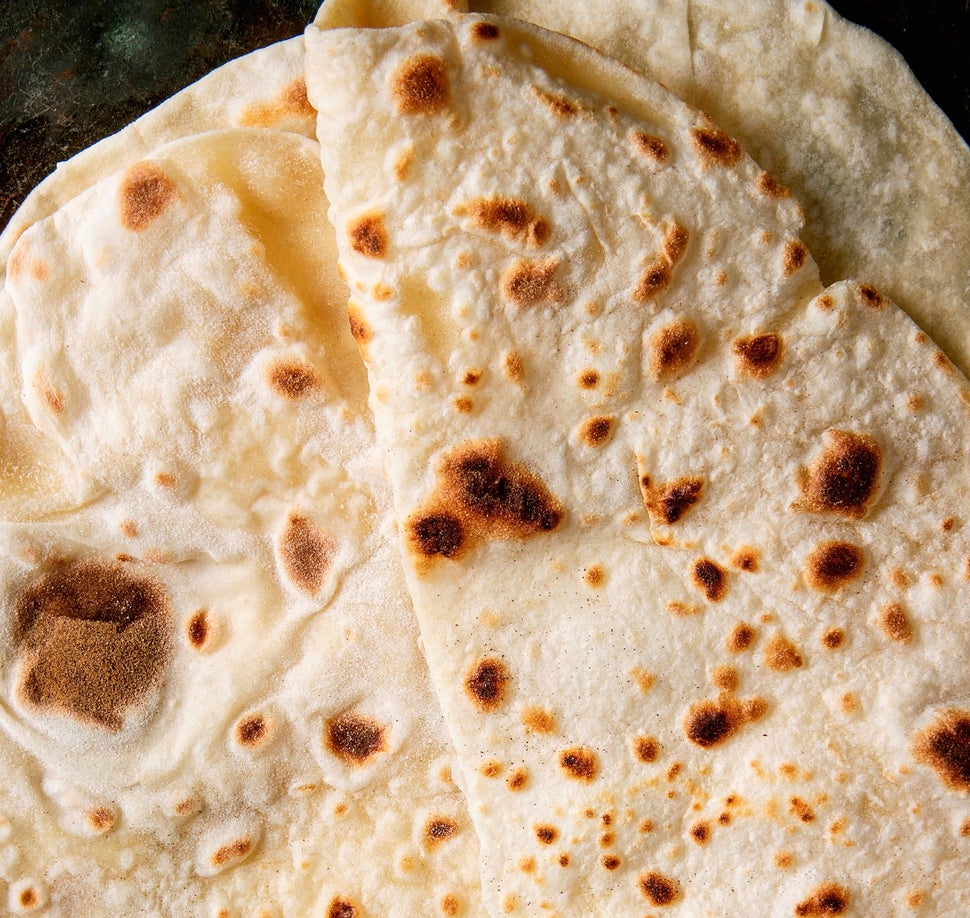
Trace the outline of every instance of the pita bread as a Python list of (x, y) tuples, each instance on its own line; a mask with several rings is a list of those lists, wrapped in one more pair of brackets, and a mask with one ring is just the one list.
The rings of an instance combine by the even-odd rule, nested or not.
[(18, 368), (30, 420), (61, 450), (78, 481), (76, 504), (47, 519), (0, 524), (5, 605), (2, 814), (9, 824), (3, 868), (12, 910), (46, 905), (49, 914), (215, 914), (221, 909), (271, 915), (477, 914), (477, 844), (460, 794), (450, 779), (450, 748), (430, 688), (386, 522), (388, 500), (365, 407), (366, 384), (346, 322), (315, 143), (294, 133), (253, 129), (200, 134), (165, 146), (99, 182), (23, 233), (13, 251), (6, 285), (16, 320)]
[(873, 286), (848, 281), (822, 291), (800, 236), (800, 211), (785, 191), (699, 113), (583, 46), (510, 20), (474, 16), (392, 30), (307, 30), (308, 79), (342, 264), (352, 285), (351, 320), (367, 359), (378, 433), (387, 451), (410, 587), (482, 848), (483, 891), (492, 914), (629, 914), (883, 914), (921, 907), (959, 915), (970, 903), (965, 881), (970, 713), (967, 544), (961, 515), (970, 495), (969, 385), (938, 348)]

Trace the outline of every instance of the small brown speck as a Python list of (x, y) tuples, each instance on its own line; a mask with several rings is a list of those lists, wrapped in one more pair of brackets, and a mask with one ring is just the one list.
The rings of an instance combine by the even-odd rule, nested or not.
[(326, 722), (324, 734), (326, 748), (344, 763), (354, 768), (364, 766), (375, 756), (388, 750), (386, 735), (387, 728), (372, 718), (347, 711), (330, 719)]
[(460, 908), (460, 901), (457, 896), (451, 894), (447, 894), (442, 898), (440, 906), (442, 913), (447, 916), (454, 916), (458, 915)]
[(750, 648), (754, 641), (756, 634), (755, 629), (751, 626), (745, 623), (737, 623), (729, 633), (726, 640), (726, 647), (729, 652), (736, 653), (742, 652)]
[(798, 797), (792, 796), (789, 801), (789, 812), (801, 821), (805, 823), (809, 823), (815, 821), (815, 815), (811, 808), (805, 801)]
[(327, 909), (326, 918), (362, 918), (359, 913), (357, 907), (349, 900), (343, 897), (337, 896), (329, 904)]
[(699, 335), (695, 324), (687, 319), (679, 319), (654, 333), (650, 340), (650, 373), (657, 382), (673, 378), (687, 370), (693, 363), (696, 357), (699, 345)]
[(507, 666), (498, 658), (485, 658), (476, 663), (466, 676), (464, 683), (466, 693), (477, 709), (483, 713), (491, 713), (499, 709), (505, 702), (511, 677)]
[(737, 669), (732, 666), (719, 666), (714, 669), (711, 674), (711, 681), (714, 686), (722, 691), (728, 692), (732, 692), (736, 691), (739, 685), (740, 678)]
[(807, 262), (809, 255), (808, 250), (804, 244), (798, 240), (790, 240), (784, 244), (782, 259), (782, 269), (785, 276), (789, 276), (802, 268)]
[(254, 748), (263, 744), (269, 735), (269, 726), (265, 718), (261, 715), (248, 715), (237, 722), (235, 729), (235, 735), (238, 743), (245, 747)]
[(457, 835), (459, 831), (459, 825), (453, 818), (442, 816), (434, 816), (427, 821), (424, 827), (423, 834), (424, 843), (427, 848), (432, 849)]
[(524, 789), (528, 783), (529, 778), (529, 774), (527, 770), (523, 768), (519, 768), (512, 772), (506, 780), (506, 784), (509, 790), (514, 792), (519, 791)]
[(510, 351), (505, 354), (503, 361), (504, 370), (507, 377), (510, 381), (518, 383), (523, 379), (524, 373), (524, 367), (522, 359), (516, 352)]
[(570, 858), (568, 854), (564, 853), (559, 856), (558, 862), (561, 867), (565, 867), (569, 866), (570, 862)]
[(698, 822), (693, 825), (690, 830), (690, 835), (694, 842), (699, 845), (704, 845), (711, 839), (711, 828), (709, 824), (705, 822)]
[(562, 95), (548, 92), (542, 90), (537, 87), (533, 87), (533, 91), (538, 99), (557, 117), (561, 119), (567, 119), (576, 115), (581, 110), (578, 105)]
[(588, 369), (581, 372), (576, 380), (580, 388), (587, 389), (593, 389), (598, 385), (600, 378), (599, 374), (596, 370)]
[(830, 628), (825, 630), (821, 637), (821, 645), (828, 650), (834, 650), (839, 648), (843, 645), (845, 638), (845, 634), (842, 628)]
[(680, 888), (676, 881), (657, 871), (651, 871), (638, 878), (638, 886), (642, 894), (653, 906), (662, 907), (672, 904), (680, 898)]
[(480, 381), (482, 377), (482, 371), (478, 370), (467, 370), (462, 379), (463, 384), (467, 386), (476, 386)]
[(694, 562), (691, 569), (691, 578), (694, 584), (709, 602), (716, 603), (721, 601), (727, 594), (727, 572), (715, 562), (708, 558), (701, 558)]
[(630, 139), (636, 151), (643, 156), (657, 163), (662, 163), (666, 161), (669, 155), (668, 145), (657, 136), (638, 130), (633, 130), (630, 135)]
[(750, 546), (741, 546), (733, 555), (730, 562), (735, 568), (748, 573), (756, 573), (759, 569), (759, 555), (756, 549)]
[(639, 303), (646, 302), (654, 298), (670, 285), (672, 277), (671, 265), (669, 260), (665, 257), (658, 257), (645, 268), (632, 295), (634, 301)]
[(907, 615), (902, 606), (897, 603), (891, 603), (882, 608), (879, 615), (879, 624), (883, 632), (888, 639), (904, 644), (908, 643), (912, 638), (912, 628)]
[(559, 764), (568, 777), (586, 783), (593, 781), (597, 777), (599, 770), (599, 764), (597, 756), (593, 750), (582, 747), (575, 747), (562, 751), (559, 756)]
[(550, 734), (556, 732), (556, 720), (553, 714), (539, 707), (527, 707), (523, 710), (522, 717), (522, 722), (527, 731), (535, 733), (546, 734)]
[(774, 859), (775, 866), (781, 869), (786, 869), (791, 867), (794, 863), (794, 855), (789, 851), (780, 851), (775, 854)]
[(115, 826), (116, 820), (115, 812), (105, 807), (99, 807), (91, 811), (88, 815), (88, 822), (97, 834), (105, 834)]
[(781, 337), (774, 333), (765, 333), (736, 339), (731, 346), (737, 368), (743, 374), (758, 379), (764, 379), (771, 375), (780, 365), (783, 357), (784, 349)]
[(542, 302), (560, 302), (564, 297), (563, 290), (554, 277), (558, 266), (558, 260), (554, 259), (535, 261), (520, 259), (512, 264), (505, 272), (502, 279), (502, 291), (507, 300), (519, 307), (532, 306)]
[(594, 588), (600, 588), (605, 582), (605, 572), (601, 566), (597, 565), (593, 565), (584, 572), (584, 581), (590, 586)]
[(474, 404), (473, 400), (466, 396), (460, 396), (455, 398), (453, 403), (456, 410), (460, 413), (469, 413), (473, 410)]
[(554, 826), (547, 824), (540, 824), (535, 826), (535, 834), (540, 843), (546, 845), (551, 845), (559, 838), (559, 830)]
[(366, 257), (374, 259), (382, 259), (386, 256), (388, 247), (388, 237), (383, 214), (379, 213), (369, 213), (356, 218), (348, 227), (348, 234), (353, 250)]
[(588, 446), (596, 448), (608, 442), (612, 435), (615, 422), (614, 417), (604, 416), (598, 416), (585, 420), (579, 430), (579, 439)]
[(448, 71), (444, 61), (440, 58), (429, 54), (420, 54), (409, 58), (402, 63), (392, 76), (392, 95), (396, 109), (400, 114), (411, 115), (427, 115), (439, 113), (448, 108), (450, 95)]
[(790, 197), (791, 193), (789, 189), (779, 183), (767, 172), (761, 172), (756, 179), (756, 188), (759, 193), (767, 197), (777, 199)]
[(601, 862), (604, 868), (609, 871), (615, 871), (621, 864), (621, 858), (611, 854), (602, 856)]
[(253, 841), (246, 836), (235, 841), (222, 846), (215, 851), (210, 859), (213, 866), (220, 867), (224, 866), (230, 862), (240, 860), (250, 853), (253, 847)]
[(856, 580), (862, 575), (864, 566), (864, 555), (862, 549), (850, 543), (839, 541), (826, 541), (819, 544), (813, 552), (806, 558), (805, 574), (808, 585), (820, 593), (834, 593), (844, 586)]
[(868, 285), (860, 285), (856, 292), (859, 303), (868, 308), (875, 310), (880, 310), (884, 308), (888, 305), (888, 301), (873, 287)]
[(764, 658), (766, 666), (776, 672), (785, 672), (802, 667), (804, 661), (796, 646), (789, 640), (781, 635), (776, 634), (769, 639), (764, 648)]
[(135, 232), (143, 232), (161, 216), (178, 195), (177, 187), (171, 178), (156, 164), (149, 162), (139, 162), (130, 167), (122, 179), (119, 191), (121, 214), (121, 224), (125, 229)]
[(501, 763), (495, 761), (491, 761), (481, 765), (479, 771), (485, 778), (494, 778), (500, 775), (503, 769)]
[(473, 38), (479, 41), (488, 42), (497, 40), (502, 36), (498, 26), (488, 22), (477, 22), (472, 25), (471, 31)]
[(654, 762), (658, 759), (660, 752), (660, 745), (654, 737), (650, 736), (643, 736), (634, 738), (633, 745), (634, 754), (639, 761), (646, 763), (650, 763)]

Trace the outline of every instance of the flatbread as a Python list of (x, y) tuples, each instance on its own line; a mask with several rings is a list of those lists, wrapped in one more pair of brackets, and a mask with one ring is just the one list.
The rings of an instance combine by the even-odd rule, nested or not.
[(15, 312), (18, 364), (29, 419), (64, 455), (83, 497), (54, 517), (0, 523), (0, 567), (5, 588), (0, 810), (7, 826), (2, 869), (12, 912), (47, 907), (47, 914), (185, 914), (350, 915), (478, 914), (477, 842), (450, 772), (450, 747), (430, 689), (396, 555), (386, 533), (388, 500), (366, 406), (366, 385), (344, 314), (345, 288), (337, 277), (316, 144), (294, 133), (254, 129), (198, 134), (165, 146), (99, 182), (23, 233), (11, 254), (6, 287)]
[(963, 512), (970, 503), (970, 386), (937, 346), (874, 286), (847, 281), (823, 291), (800, 236), (802, 215), (788, 192), (700, 113), (585, 47), (509, 20), (466, 17), (392, 30), (307, 30), (308, 81), (342, 264), (352, 286), (351, 321), (367, 362), (379, 437), (385, 446), (412, 595), (482, 849), (483, 890), (490, 912), (513, 914), (895, 914), (912, 907), (959, 915), (970, 905), (964, 845), (970, 830), (970, 686), (966, 674), (970, 578)]

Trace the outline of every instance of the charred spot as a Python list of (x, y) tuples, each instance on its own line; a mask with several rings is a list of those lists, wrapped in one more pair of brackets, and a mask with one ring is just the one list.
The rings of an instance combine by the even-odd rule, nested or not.
[(436, 816), (428, 820), (424, 828), (423, 835), (426, 846), (434, 847), (455, 836), (459, 830), (459, 824), (452, 818)]
[(709, 824), (705, 822), (700, 822), (693, 825), (690, 830), (690, 834), (693, 841), (699, 845), (704, 845), (711, 839), (711, 829)]
[(599, 770), (599, 763), (596, 754), (590, 749), (583, 747), (574, 747), (561, 752), (559, 756), (559, 763), (564, 772), (573, 779), (589, 783), (597, 777)]
[(392, 76), (392, 95), (396, 109), (400, 114), (411, 115), (423, 115), (439, 113), (447, 109), (450, 95), (448, 72), (445, 63), (441, 58), (428, 54), (420, 54), (405, 60)]
[(190, 645), (193, 649), (200, 650), (204, 649), (209, 640), (211, 629), (208, 619), (207, 611), (204, 609), (199, 609), (189, 619), (185, 627), (186, 636)]
[(506, 780), (506, 785), (510, 791), (517, 792), (524, 789), (528, 783), (529, 777), (529, 772), (523, 768), (519, 768), (512, 772)]
[(650, 736), (644, 736), (635, 738), (633, 744), (634, 753), (638, 760), (645, 763), (650, 763), (654, 762), (658, 759), (660, 752), (660, 746), (656, 739)]
[(701, 161), (703, 168), (709, 168), (713, 166), (734, 166), (741, 160), (742, 152), (740, 144), (726, 133), (716, 128), (696, 128), (691, 131), (691, 137), (694, 148)]
[(828, 430), (826, 448), (805, 475), (802, 485), (803, 498), (795, 504), (795, 509), (821, 513), (830, 513), (856, 519), (864, 518), (879, 486), (881, 467), (881, 449), (871, 436), (840, 430)]
[(759, 193), (767, 197), (777, 199), (786, 198), (791, 196), (790, 190), (779, 182), (767, 172), (761, 172), (756, 179), (756, 188)]
[(478, 710), (484, 713), (490, 713), (499, 709), (506, 701), (510, 679), (508, 668), (501, 660), (494, 658), (486, 658), (475, 664), (466, 676), (464, 683), (466, 693)]
[(833, 650), (837, 649), (843, 645), (845, 638), (845, 632), (840, 628), (829, 628), (823, 634), (821, 638), (821, 642), (824, 647), (829, 650)]
[(177, 187), (172, 179), (156, 164), (149, 162), (139, 162), (130, 167), (123, 177), (119, 190), (121, 217), (121, 224), (125, 229), (136, 232), (144, 231), (161, 216), (178, 194)]
[(28, 886), (20, 891), (18, 897), (19, 904), (22, 908), (31, 909), (40, 904), (40, 897), (33, 887)]
[(253, 841), (248, 837), (243, 837), (220, 847), (214, 852), (211, 858), (211, 863), (217, 867), (222, 867), (232, 862), (240, 860), (248, 855), (254, 847)]
[(781, 635), (774, 635), (769, 639), (764, 648), (764, 657), (766, 666), (776, 672), (785, 672), (802, 667), (804, 663), (803, 659), (795, 644)]
[(653, 906), (660, 907), (669, 905), (680, 899), (680, 888), (678, 883), (671, 878), (657, 871), (650, 871), (638, 879), (638, 886), (642, 894)]
[(535, 834), (540, 843), (547, 845), (553, 844), (559, 838), (559, 832), (557, 828), (548, 824), (535, 825)]
[(500, 38), (501, 33), (498, 27), (492, 23), (484, 22), (477, 22), (472, 25), (471, 32), (473, 38), (482, 41), (494, 41)]
[(622, 862), (620, 857), (613, 854), (604, 855), (601, 860), (602, 866), (607, 870), (612, 872), (616, 870), (620, 867)]
[(554, 275), (558, 267), (558, 261), (553, 259), (542, 261), (517, 260), (503, 275), (502, 288), (505, 297), (514, 304), (521, 307), (534, 305), (543, 302), (560, 302), (563, 297), (563, 292)]
[(694, 584), (698, 588), (708, 601), (715, 603), (721, 601), (727, 593), (727, 572), (710, 558), (701, 558), (694, 562), (691, 571), (691, 577)]
[(325, 727), (325, 744), (327, 749), (343, 762), (352, 767), (363, 766), (375, 756), (387, 751), (386, 728), (373, 718), (349, 712), (345, 712), (327, 720)]
[(269, 371), (268, 378), (270, 386), (280, 395), (291, 400), (300, 400), (311, 394), (318, 385), (317, 376), (313, 368), (305, 364), (294, 362), (274, 364)]
[(864, 566), (864, 555), (862, 549), (850, 543), (839, 541), (826, 541), (819, 544), (806, 560), (806, 580), (812, 588), (823, 593), (832, 593), (861, 576)]
[(789, 812), (801, 821), (805, 823), (812, 823), (815, 819), (815, 814), (809, 805), (803, 800), (796, 796), (792, 796), (789, 801)]
[(729, 696), (723, 695), (717, 699), (703, 701), (690, 706), (683, 724), (684, 731), (688, 739), (701, 748), (712, 748), (726, 741), (746, 722), (757, 719), (764, 714), (764, 703), (759, 699), (753, 699), (744, 704)]
[(114, 731), (121, 730), (125, 713), (146, 700), (161, 681), (171, 653), (170, 641), (172, 626), (169, 599), (159, 581), (132, 573), (120, 564), (83, 561), (55, 563), (50, 571), (15, 600), (14, 642), (20, 649), (22, 665), (18, 696), (25, 705), (67, 715), (83, 723)]
[(948, 789), (970, 794), (970, 712), (957, 709), (949, 709), (938, 714), (931, 725), (915, 737), (913, 750), (916, 760), (934, 769), (939, 779)]
[(265, 718), (260, 715), (251, 715), (241, 719), (237, 724), (235, 732), (236, 738), (240, 745), (247, 747), (255, 747), (261, 744), (269, 735), (269, 726)]
[(336, 555), (336, 543), (308, 518), (300, 514), (291, 513), (279, 542), (279, 555), (283, 568), (291, 582), (305, 592), (315, 595), (322, 587)]
[(467, 386), (475, 386), (481, 381), (482, 373), (480, 370), (467, 370), (462, 378), (462, 383)]
[(782, 267), (784, 275), (788, 276), (800, 270), (807, 262), (809, 253), (805, 245), (800, 240), (790, 240), (784, 245), (782, 256)]
[(842, 915), (848, 911), (850, 900), (848, 891), (840, 885), (833, 883), (827, 883), (820, 886), (806, 899), (795, 906), (794, 914), (800, 918), (808, 916)]
[(647, 477), (647, 485), (641, 478), (641, 488), (643, 492), (645, 506), (657, 523), (675, 524), (700, 500), (704, 485), (704, 480), (696, 476), (683, 476), (668, 482), (659, 488), (652, 488)]
[(726, 640), (726, 647), (729, 652), (736, 653), (742, 652), (750, 648), (754, 641), (756, 634), (755, 629), (751, 626), (745, 623), (738, 623), (731, 629)]
[(352, 249), (363, 256), (374, 259), (382, 259), (386, 256), (388, 248), (388, 236), (383, 214), (377, 213), (361, 215), (348, 226), (348, 234)]
[(333, 899), (328, 906), (326, 918), (359, 918), (359, 913), (357, 907), (349, 900), (343, 897), (338, 896)]
[(534, 87), (535, 96), (557, 117), (563, 119), (567, 119), (573, 117), (580, 111), (580, 107), (574, 102), (562, 95), (548, 92), (541, 90), (537, 87)]
[(610, 439), (615, 422), (614, 418), (607, 416), (597, 416), (586, 420), (580, 427), (579, 436), (582, 442), (591, 447), (597, 447), (603, 445)]
[(912, 627), (905, 611), (899, 603), (891, 603), (881, 609), (879, 617), (879, 623), (885, 636), (889, 639), (904, 644), (909, 642), (912, 638)]
[(645, 268), (633, 293), (634, 302), (646, 302), (654, 298), (671, 284), (672, 276), (672, 270), (670, 262), (665, 257), (658, 257)]
[(578, 385), (584, 389), (593, 389), (598, 385), (600, 378), (599, 374), (596, 370), (588, 369), (581, 372), (578, 377)]
[(694, 361), (699, 347), (699, 335), (695, 324), (691, 320), (679, 319), (656, 332), (650, 339), (650, 371), (654, 379), (658, 381), (676, 376), (689, 368)]
[(417, 517), (407, 524), (408, 536), (420, 554), (427, 557), (439, 556), (453, 559), (459, 555), (465, 543), (464, 529), (459, 518), (447, 512), (440, 512)]
[(765, 378), (773, 373), (779, 366), (783, 355), (783, 346), (781, 337), (774, 333), (766, 333), (757, 335), (739, 338), (733, 342), (732, 349), (739, 369), (747, 375), (757, 378)]
[(666, 161), (669, 155), (668, 146), (660, 137), (641, 131), (636, 130), (631, 132), (630, 137), (635, 150), (642, 155), (655, 162), (662, 163)]
[(860, 285), (855, 292), (861, 305), (874, 310), (881, 310), (887, 306), (888, 300), (881, 295), (875, 288), (869, 285)]
[(558, 862), (561, 867), (568, 867), (570, 863), (570, 858), (568, 854), (564, 853), (559, 856)]
[(757, 550), (750, 546), (743, 546), (735, 552), (731, 559), (731, 563), (735, 568), (748, 573), (756, 573), (759, 569), (759, 556)]

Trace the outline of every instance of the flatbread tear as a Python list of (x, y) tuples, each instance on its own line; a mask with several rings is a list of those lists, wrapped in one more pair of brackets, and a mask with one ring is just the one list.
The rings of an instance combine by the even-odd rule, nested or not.
[[(480, 843), (485, 903), (496, 914), (865, 914), (925, 907), (947, 915), (966, 910), (967, 737), (968, 547), (961, 515), (968, 503), (970, 385), (936, 345), (874, 286), (847, 280), (823, 291), (802, 236), (801, 211), (731, 137), (657, 86), (565, 39), (510, 20), (467, 15), (390, 31), (307, 30), (308, 79), (342, 264), (352, 286), (351, 317), (365, 356), (425, 650), (453, 739)], [(541, 241), (526, 228), (541, 219)]]

